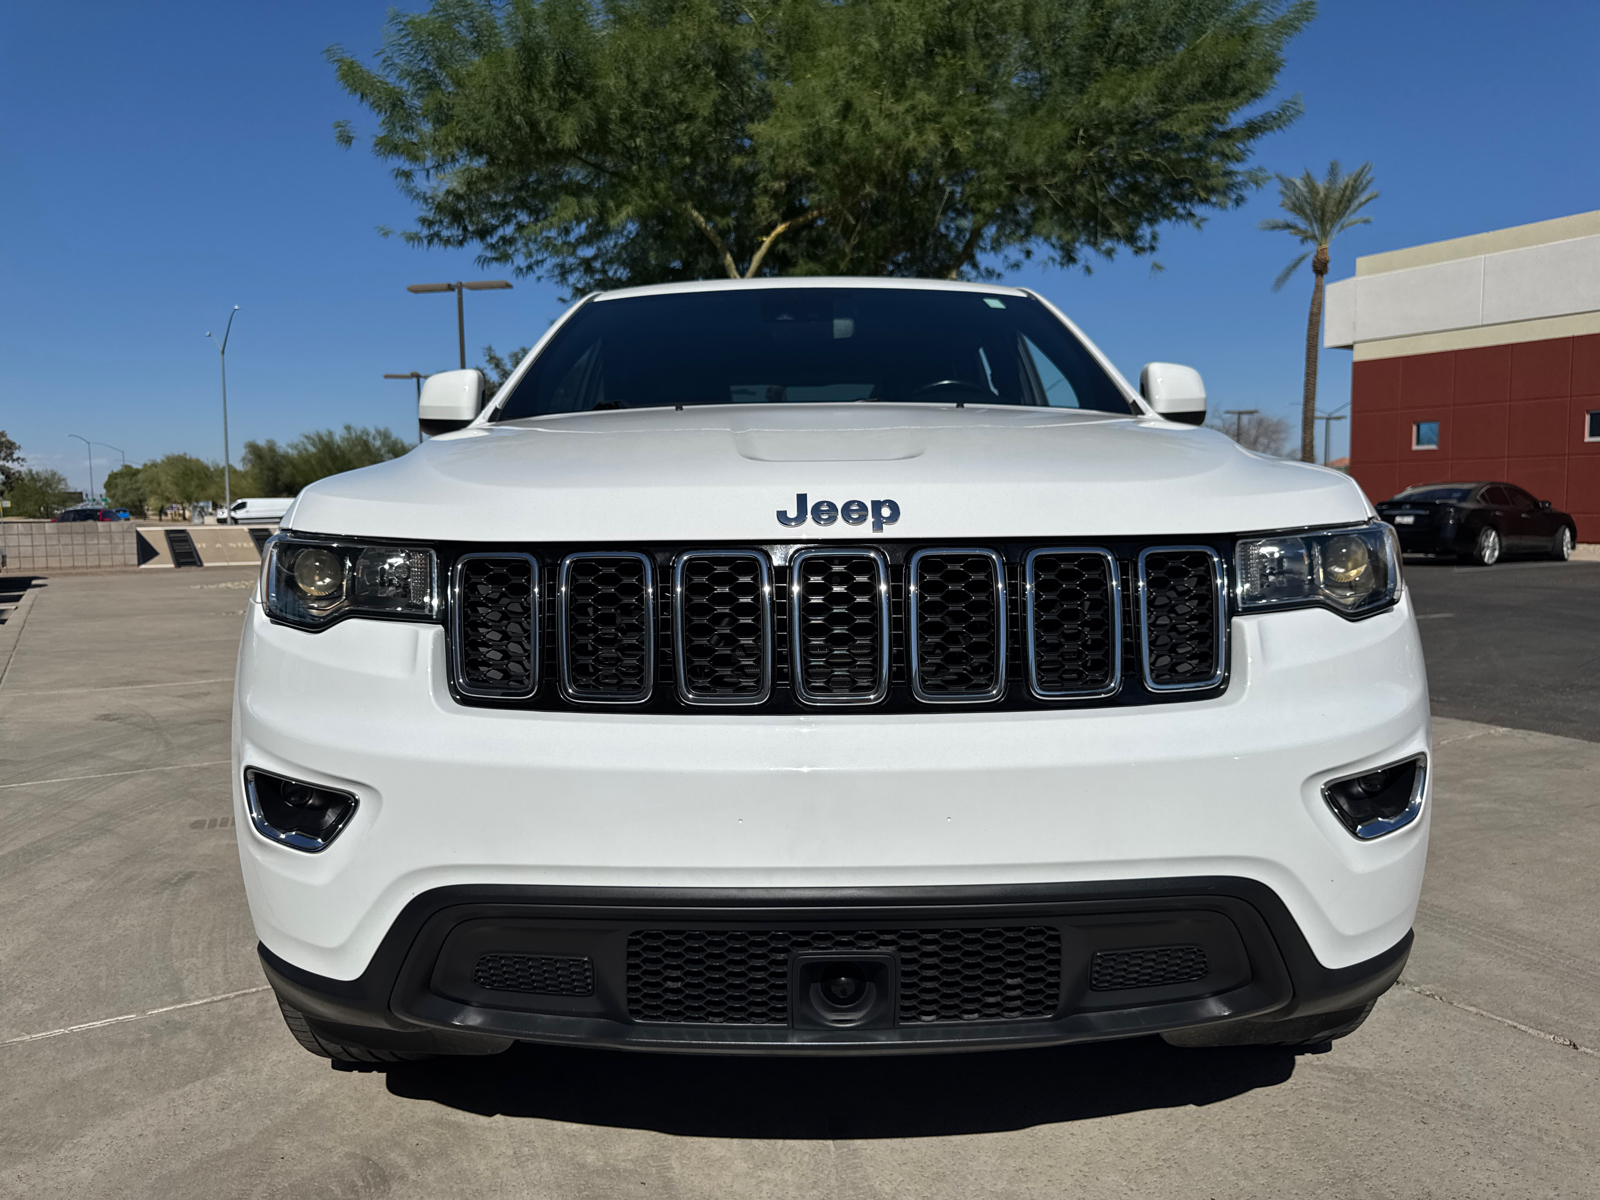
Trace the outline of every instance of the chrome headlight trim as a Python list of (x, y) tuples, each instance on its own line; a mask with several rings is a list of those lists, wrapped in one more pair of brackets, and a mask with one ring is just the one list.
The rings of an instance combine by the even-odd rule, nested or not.
[[(1242, 534), (1236, 539), (1233, 557), (1234, 581), (1232, 590), (1237, 613), (1241, 615), (1314, 607), (1329, 610), (1350, 621), (1362, 620), (1394, 608), (1404, 592), (1401, 550), (1396, 529), (1379, 518), (1361, 524), (1287, 529), (1258, 534)], [(1376, 599), (1354, 608), (1340, 603), (1318, 576), (1319, 566), (1308, 561), (1306, 578), (1301, 593), (1268, 599), (1251, 597), (1249, 589), (1251, 575), (1245, 557), (1259, 547), (1273, 543), (1299, 542), (1310, 559), (1318, 548), (1335, 538), (1357, 536), (1371, 549), (1381, 544), (1381, 560), (1384, 577)]]
[[(439, 575), (439, 556), (433, 547), (387, 540), (316, 536), (280, 531), (264, 543), (258, 589), (263, 612), (275, 623), (315, 633), (352, 618), (438, 623), (443, 619), (444, 602)], [(361, 602), (355, 587), (355, 569), (364, 552), (387, 551), (417, 558), (426, 577), (425, 593), (407, 608), (381, 607)], [(295, 594), (286, 576), (287, 568), (283, 561), (288, 552), (297, 548), (327, 550), (338, 556), (343, 564), (343, 578), (337, 593), (314, 607)]]

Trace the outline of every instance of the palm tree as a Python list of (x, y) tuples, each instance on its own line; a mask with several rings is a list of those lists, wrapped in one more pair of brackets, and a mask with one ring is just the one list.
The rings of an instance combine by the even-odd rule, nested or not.
[(1310, 256), (1315, 280), (1307, 329), (1300, 460), (1315, 463), (1315, 412), (1319, 338), (1326, 276), (1330, 265), (1329, 245), (1336, 235), (1354, 226), (1370, 223), (1371, 217), (1355, 215), (1380, 194), (1372, 189), (1372, 165), (1368, 161), (1346, 176), (1337, 160), (1330, 163), (1325, 179), (1318, 181), (1308, 169), (1297, 179), (1278, 174), (1281, 206), (1293, 219), (1270, 218), (1260, 222), (1261, 230), (1286, 232), (1313, 248), (1299, 255), (1277, 276), (1272, 290), (1280, 291), (1303, 261)]

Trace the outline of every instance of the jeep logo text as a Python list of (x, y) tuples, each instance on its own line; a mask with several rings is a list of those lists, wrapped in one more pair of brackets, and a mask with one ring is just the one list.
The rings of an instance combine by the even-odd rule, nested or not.
[(788, 527), (797, 527), (805, 524), (808, 518), (818, 526), (830, 526), (841, 519), (848, 525), (859, 526), (866, 522), (870, 514), (873, 532), (881, 532), (885, 526), (896, 523), (900, 516), (900, 508), (896, 501), (889, 499), (873, 500), (869, 503), (861, 500), (848, 500), (841, 505), (827, 500), (820, 500), (808, 505), (808, 494), (801, 493), (797, 496), (793, 514), (780, 509), (775, 513), (779, 523)]

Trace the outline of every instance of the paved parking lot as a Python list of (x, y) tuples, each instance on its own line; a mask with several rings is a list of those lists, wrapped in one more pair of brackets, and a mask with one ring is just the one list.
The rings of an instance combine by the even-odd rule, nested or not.
[[(1409, 971), (1360, 1032), (1320, 1057), (1261, 1050), (1177, 1051), (1153, 1039), (1095, 1046), (932, 1058), (761, 1062), (522, 1047), (498, 1058), (415, 1064), (367, 1074), (337, 1070), (294, 1045), (263, 986), (237, 869), (227, 787), (229, 692), (249, 573), (217, 570), (55, 577), (0, 614), (0, 1112), (0, 1194), (11, 1196), (304, 1197), (1100, 1197), (1593, 1197), (1600, 1166), (1600, 759), (1592, 722), (1571, 738), (1549, 734), (1538, 705), (1472, 708), (1471, 680), (1500, 673), (1503, 690), (1526, 690), (1519, 664), (1543, 645), (1450, 641), (1501, 600), (1433, 569), (1412, 572), (1423, 613), (1456, 612), (1424, 622), (1443, 710), (1480, 719), (1437, 721), (1438, 788), (1429, 874)], [(1491, 587), (1539, 589), (1571, 616), (1549, 672), (1594, 649), (1594, 567), (1496, 571)], [(1567, 707), (1595, 704), (1594, 674)], [(1505, 727), (1526, 710), (1531, 728)]]

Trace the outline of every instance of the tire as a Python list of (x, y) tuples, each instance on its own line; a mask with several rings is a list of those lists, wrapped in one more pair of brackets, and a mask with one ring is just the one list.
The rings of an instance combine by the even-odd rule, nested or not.
[(1356, 1031), (1365, 1021), (1377, 1002), (1376, 997), (1362, 1007), (1278, 1021), (1240, 1021), (1164, 1033), (1160, 1036), (1170, 1045), (1183, 1048), (1206, 1048), (1252, 1046), (1274, 1046), (1318, 1053), (1329, 1048), (1332, 1041), (1345, 1037)]
[(1499, 559), (1504, 548), (1499, 532), (1492, 526), (1486, 525), (1480, 529), (1475, 539), (1473, 548), (1465, 558), (1468, 563), (1479, 566), (1493, 566)]
[(411, 1062), (435, 1057), (432, 1053), (369, 1047), (347, 1041), (336, 1042), (321, 1034), (306, 1015), (279, 999), (280, 1008), (290, 1032), (304, 1049), (317, 1056), (341, 1062), (365, 1064)]
[(1559, 530), (1554, 539), (1550, 555), (1554, 560), (1564, 562), (1570, 560), (1574, 547), (1572, 529), (1564, 525)]

